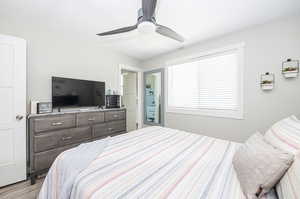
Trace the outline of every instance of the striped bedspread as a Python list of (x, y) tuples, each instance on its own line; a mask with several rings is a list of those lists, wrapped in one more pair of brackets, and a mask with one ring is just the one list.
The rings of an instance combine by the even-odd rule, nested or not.
[[(76, 178), (73, 185), (70, 198), (75, 199), (103, 199), (128, 198), (132, 199), (139, 198), (148, 199), (161, 198), (175, 198), (220, 199), (244, 199), (244, 196), (232, 165), (232, 158), (239, 144), (231, 142), (198, 135), (172, 129), (160, 127), (149, 127), (119, 136), (111, 138), (109, 145), (105, 148), (103, 152), (92, 161)], [(57, 187), (47, 188), (47, 191), (55, 192)], [(51, 178), (55, 178), (58, 176), (52, 175)], [(46, 182), (43, 186), (47, 186)]]

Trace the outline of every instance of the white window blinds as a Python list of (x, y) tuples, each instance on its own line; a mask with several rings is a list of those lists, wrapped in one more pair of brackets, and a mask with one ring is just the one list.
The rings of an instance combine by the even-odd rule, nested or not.
[(203, 109), (224, 110), (230, 110), (235, 111), (240, 109), (240, 94), (241, 96), (240, 88), (241, 80), (239, 66), (239, 55), (238, 51), (231, 51), (226, 53), (210, 55), (189, 61), (191, 62), (171, 66), (167, 68), (167, 74), (168, 98), (167, 105), (168, 109), (199, 110)]

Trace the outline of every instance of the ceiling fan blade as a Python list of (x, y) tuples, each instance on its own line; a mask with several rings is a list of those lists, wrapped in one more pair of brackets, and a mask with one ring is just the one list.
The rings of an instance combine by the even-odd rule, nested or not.
[(171, 29), (167, 27), (161, 25), (157, 25), (156, 30), (156, 32), (162, 35), (173, 39), (180, 42), (184, 42), (184, 38), (180, 35)]
[(137, 29), (137, 25), (133, 25), (135, 26), (131, 26), (118, 29), (114, 30), (101, 33), (97, 34), (99, 36), (105, 36), (117, 34), (128, 32), (133, 30)]
[(151, 19), (154, 17), (155, 13), (156, 6), (157, 4), (157, 0), (142, 0), (142, 7), (143, 15), (143, 19), (147, 21), (152, 21)]

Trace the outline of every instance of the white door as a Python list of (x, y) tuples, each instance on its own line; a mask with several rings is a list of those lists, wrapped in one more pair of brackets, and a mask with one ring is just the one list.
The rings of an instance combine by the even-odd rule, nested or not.
[(123, 77), (123, 104), (125, 105), (127, 113), (126, 117), (127, 121), (127, 132), (138, 129), (137, 128), (137, 81), (137, 73), (135, 72), (126, 71), (122, 73)]
[(2, 35), (0, 35), (0, 187), (20, 181), (25, 180), (26, 178), (26, 44), (25, 40), (13, 37)]

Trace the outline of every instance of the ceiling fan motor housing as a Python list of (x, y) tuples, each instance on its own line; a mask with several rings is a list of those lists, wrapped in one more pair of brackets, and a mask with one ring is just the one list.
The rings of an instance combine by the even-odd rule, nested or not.
[(156, 21), (154, 17), (151, 18), (151, 20), (145, 19), (143, 14), (143, 10), (141, 9), (139, 9), (138, 12), (138, 31), (141, 33), (146, 34), (155, 32), (156, 28)]
[(157, 0), (142, 0), (142, 8), (138, 10), (138, 17), (137, 22), (135, 25), (117, 29), (97, 34), (99, 36), (104, 36), (118, 34), (129, 32), (138, 29), (138, 31), (144, 34), (147, 33), (153, 33), (155, 32), (159, 34), (179, 42), (184, 42), (184, 38), (180, 35), (171, 29), (165, 26), (161, 25), (156, 22), (155, 13), (156, 6), (157, 2)]
[(141, 7), (138, 11), (138, 24), (141, 23), (145, 21), (149, 21), (155, 24), (156, 24), (156, 20), (154, 15), (150, 20), (144, 18), (143, 11)]

